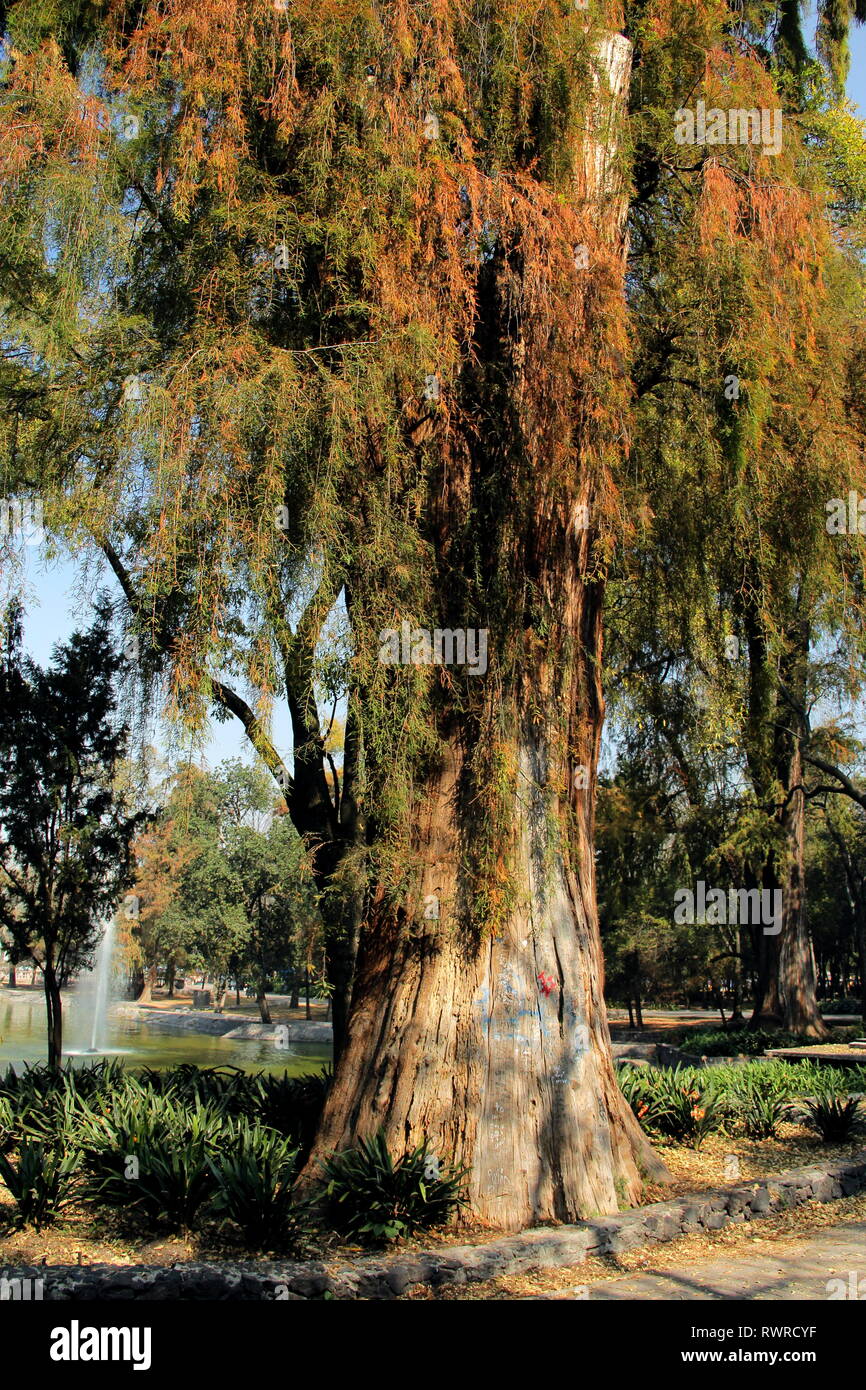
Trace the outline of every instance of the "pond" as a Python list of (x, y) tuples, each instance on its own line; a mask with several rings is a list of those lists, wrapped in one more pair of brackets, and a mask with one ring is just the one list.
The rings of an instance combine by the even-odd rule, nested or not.
[[(185, 1062), (203, 1066), (231, 1065), (247, 1071), (286, 1072), (293, 1075), (320, 1071), (331, 1059), (331, 1046), (324, 1042), (290, 1042), (289, 1048), (277, 1049), (271, 1041), (232, 1039), (190, 1031), (175, 1033), (157, 1031), (136, 1019), (117, 1017), (110, 1020), (106, 1054), (119, 1056), (126, 1066), (170, 1067)], [(45, 1009), (41, 994), (28, 992), (15, 999), (14, 1003), (0, 995), (0, 1074), (11, 1064), (19, 1071), (25, 1063), (41, 1063), (46, 1060)], [(65, 1058), (73, 1066), (90, 1064), (94, 1059), (94, 1053)]]

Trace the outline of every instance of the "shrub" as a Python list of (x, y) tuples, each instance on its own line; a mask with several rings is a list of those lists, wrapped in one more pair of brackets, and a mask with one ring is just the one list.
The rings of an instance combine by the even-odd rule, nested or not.
[(737, 1055), (760, 1056), (768, 1049), (791, 1047), (815, 1041), (798, 1034), (758, 1029), (739, 1028), (735, 1029), (706, 1029), (682, 1030), (678, 1036), (677, 1046), (688, 1052), (702, 1056), (733, 1056)]
[(161, 1144), (149, 1140), (133, 1146), (131, 1151), (108, 1148), (88, 1151), (88, 1195), (95, 1201), (130, 1216), (143, 1218), (146, 1224), (180, 1230), (188, 1229), (212, 1193), (213, 1185), (205, 1144), (168, 1136)]
[(858, 1123), (859, 1099), (848, 1095), (847, 1092), (834, 1092), (826, 1091), (811, 1098), (805, 1098), (802, 1103), (801, 1115), (804, 1123), (819, 1133), (825, 1143), (842, 1142), (851, 1137)]
[(0, 1154), (0, 1177), (15, 1201), (16, 1209), (15, 1221), (18, 1226), (31, 1225), (38, 1230), (53, 1221), (72, 1196), (73, 1181), (80, 1164), (80, 1151), (65, 1145), (48, 1146), (25, 1139), (20, 1145), (17, 1164), (12, 1162), (8, 1156)]
[(231, 1135), (225, 1135), (223, 1151), (207, 1162), (216, 1186), (209, 1206), (214, 1215), (231, 1221), (239, 1227), (251, 1245), (292, 1247), (299, 1252), (309, 1225), (307, 1204), (295, 1198), (294, 1180), (298, 1151), (289, 1140), (276, 1131), (242, 1119)]
[(333, 1076), (328, 1068), (320, 1073), (312, 1073), (291, 1077), (286, 1072), (282, 1075), (260, 1075), (260, 1099), (258, 1111), (262, 1123), (291, 1138), (304, 1156), (309, 1153)]
[(732, 1098), (734, 1111), (742, 1122), (746, 1136), (755, 1139), (775, 1137), (781, 1122), (790, 1114), (791, 1104), (784, 1087), (774, 1083), (773, 1077), (760, 1077), (752, 1075), (742, 1078), (732, 1089)]
[(669, 1085), (665, 1086), (652, 1102), (648, 1119), (661, 1135), (688, 1142), (697, 1149), (708, 1134), (720, 1127), (723, 1117), (719, 1096), (707, 1087), (688, 1080), (679, 1085), (675, 1080)]
[(198, 1101), (186, 1108), (169, 1097), (150, 1093), (138, 1083), (131, 1083), (123, 1093), (106, 1100), (98, 1110), (82, 1106), (79, 1131), (87, 1175), (87, 1192), (92, 1200), (153, 1225), (166, 1225), (174, 1229), (188, 1229), (213, 1191), (213, 1181), (207, 1157), (222, 1141), (224, 1122), (219, 1110)]
[(689, 1067), (679, 1067), (669, 1070), (648, 1067), (639, 1069), (620, 1067), (618, 1075), (621, 1087), (638, 1120), (645, 1126), (664, 1136), (687, 1141), (698, 1147), (709, 1132), (720, 1127), (724, 1114), (720, 1089), (712, 1072)]
[(428, 1229), (444, 1224), (459, 1207), (467, 1203), (462, 1190), (466, 1170), (447, 1167), (440, 1171), (438, 1162), (429, 1149), (427, 1140), (395, 1161), (389, 1151), (381, 1129), (372, 1137), (361, 1141), (359, 1147), (338, 1153), (322, 1161), (322, 1209), (331, 1227), (345, 1236), (365, 1243), (376, 1244), (406, 1236), (419, 1229)]
[(632, 1065), (622, 1062), (617, 1064), (617, 1078), (622, 1093), (639, 1122), (644, 1122), (650, 1113), (653, 1097), (653, 1077), (657, 1074), (653, 1068)]

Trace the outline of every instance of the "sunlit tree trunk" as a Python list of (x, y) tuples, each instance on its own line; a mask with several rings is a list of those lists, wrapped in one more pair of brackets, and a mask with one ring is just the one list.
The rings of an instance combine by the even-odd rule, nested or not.
[[(381, 1127), (395, 1152), (427, 1136), (438, 1154), (466, 1166), (473, 1209), (501, 1229), (610, 1211), (638, 1199), (644, 1174), (664, 1175), (616, 1084), (603, 996), (603, 966), (596, 910), (593, 840), (596, 766), (603, 716), (600, 682), (602, 583), (586, 581), (595, 529), (573, 524), (581, 503), (592, 513), (592, 484), (577, 462), (568, 479), (538, 477), (535, 515), (527, 515), (519, 547), (528, 578), (556, 627), (544, 642), (528, 631), (515, 679), (502, 678), (489, 697), (496, 724), (485, 724), (471, 698), (441, 701), (438, 756), (418, 769), (406, 822), (412, 829), (413, 883), (401, 902), (385, 891), (375, 892), (362, 931), (347, 1039), (312, 1157), (346, 1146)], [(612, 98), (600, 104), (599, 123), (612, 120), (584, 150), (580, 176), (599, 231), (623, 253), (623, 203), (612, 182), (611, 165), (630, 63), (630, 45), (617, 35), (602, 44), (597, 55), (600, 83), (609, 82)], [(443, 548), (464, 522), (465, 495), (454, 483), (436, 503), (435, 523)], [(489, 759), (501, 771), (496, 826), (479, 809), (479, 738)], [(503, 890), (489, 889), (492, 925), (472, 914), (480, 863), (501, 857)], [(447, 578), (436, 600), (443, 616), (451, 611)], [(508, 460), (499, 460), (501, 491), (508, 492)]]
[(259, 1009), (261, 1022), (264, 1024), (271, 1024), (272, 1020), (266, 989), (266, 983), (264, 980), (259, 983), (256, 1000)]
[(153, 997), (153, 992), (156, 986), (157, 968), (155, 964), (151, 964), (147, 969), (144, 975), (143, 980), (142, 987), (136, 1001), (137, 1003), (142, 1004), (150, 1003)]

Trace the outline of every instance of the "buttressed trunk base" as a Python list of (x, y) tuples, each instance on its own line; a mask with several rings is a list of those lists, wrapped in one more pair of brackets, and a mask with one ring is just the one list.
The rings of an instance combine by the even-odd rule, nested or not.
[(381, 918), (364, 933), (347, 1041), (312, 1157), (349, 1145), (382, 1127), (394, 1154), (427, 1138), (438, 1156), (468, 1168), (468, 1192), (474, 1214), (499, 1229), (516, 1229), (540, 1221), (568, 1221), (614, 1211), (637, 1200), (645, 1173), (661, 1179), (666, 1171), (650, 1149), (616, 1083), (602, 993), (603, 971), (595, 911), (591, 853), (586, 845), (576, 874), (558, 850), (556, 816), (551, 817), (542, 748), (525, 735), (518, 751), (521, 789), (516, 805), (518, 902), (501, 931), (468, 939), (455, 928), (453, 913), (465, 890), (460, 856), (463, 758), (452, 744), (436, 783), (425, 790), (418, 835), (424, 863), (419, 900), (438, 903), (442, 917), (402, 926)]

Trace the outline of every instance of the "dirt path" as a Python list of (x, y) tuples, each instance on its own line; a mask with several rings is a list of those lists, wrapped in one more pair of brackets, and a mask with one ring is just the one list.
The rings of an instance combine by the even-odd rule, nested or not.
[(806, 1239), (766, 1241), (761, 1254), (743, 1254), (685, 1263), (658, 1270), (648, 1269), (639, 1274), (597, 1282), (541, 1297), (559, 1299), (626, 1300), (793, 1300), (866, 1299), (866, 1221), (830, 1227)]

